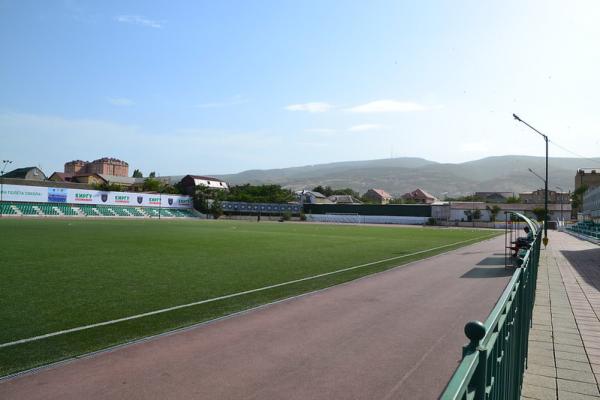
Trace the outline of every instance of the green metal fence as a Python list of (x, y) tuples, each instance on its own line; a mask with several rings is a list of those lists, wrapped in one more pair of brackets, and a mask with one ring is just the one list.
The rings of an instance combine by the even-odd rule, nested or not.
[(516, 269), (510, 281), (496, 305), (484, 323), (473, 321), (467, 323), (464, 329), (470, 343), (463, 347), (463, 359), (440, 398), (444, 400), (459, 400), (510, 399), (519, 400), (521, 392), (523, 377), (527, 363), (528, 340), (534, 303), (542, 233), (542, 229), (521, 214), (516, 214), (528, 223), (535, 234), (535, 238), (530, 249), (525, 255), (521, 267)]

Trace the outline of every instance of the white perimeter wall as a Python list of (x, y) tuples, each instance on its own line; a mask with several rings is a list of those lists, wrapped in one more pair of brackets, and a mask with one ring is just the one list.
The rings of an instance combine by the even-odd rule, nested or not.
[(381, 216), (359, 215), (348, 215), (326, 214), (306, 214), (307, 221), (337, 223), (358, 223), (381, 224), (392, 224), (415, 225), (421, 225), (427, 223), (428, 217), (393, 216)]

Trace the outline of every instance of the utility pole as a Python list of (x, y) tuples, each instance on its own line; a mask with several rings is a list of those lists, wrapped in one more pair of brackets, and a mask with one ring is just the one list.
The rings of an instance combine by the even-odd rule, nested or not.
[(545, 178), (544, 182), (545, 184), (544, 207), (545, 211), (544, 220), (544, 236), (543, 240), (544, 246), (547, 246), (549, 240), (547, 235), (548, 217), (548, 146), (549, 140), (548, 136), (542, 133), (535, 128), (524, 121), (515, 114), (513, 114), (514, 119), (524, 124), (537, 133), (543, 137), (545, 141)]

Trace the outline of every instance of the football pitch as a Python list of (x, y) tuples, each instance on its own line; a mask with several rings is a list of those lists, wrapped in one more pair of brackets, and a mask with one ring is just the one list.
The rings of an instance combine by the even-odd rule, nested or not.
[(228, 221), (13, 219), (0, 219), (0, 326), (0, 376), (31, 368), (242, 311), (263, 304), (334, 285), (483, 240), (499, 234), (488, 230), (385, 227), (292, 223), (265, 223)]

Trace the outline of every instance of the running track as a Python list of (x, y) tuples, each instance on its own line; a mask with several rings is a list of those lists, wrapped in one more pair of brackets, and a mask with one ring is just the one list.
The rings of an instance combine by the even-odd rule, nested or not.
[(184, 331), (116, 349), (0, 382), (0, 399), (207, 399), (434, 399), (438, 397), (460, 360), (461, 347), (466, 341), (462, 328), (469, 319), (485, 319), (510, 278), (503, 266), (503, 238), (499, 237), (366, 278)]

